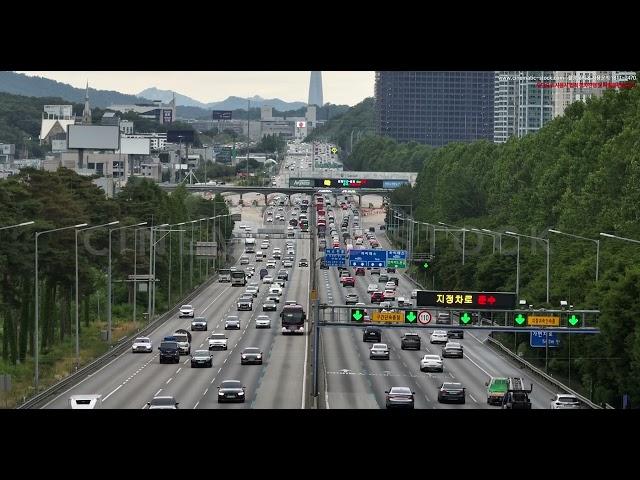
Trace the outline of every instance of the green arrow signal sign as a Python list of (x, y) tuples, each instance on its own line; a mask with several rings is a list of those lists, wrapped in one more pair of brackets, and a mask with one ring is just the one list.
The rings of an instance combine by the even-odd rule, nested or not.
[(571, 314), (568, 318), (568, 323), (570, 327), (579, 327), (581, 322), (581, 320), (580, 316), (575, 314)]
[(352, 309), (351, 312), (351, 317), (353, 321), (360, 322), (364, 316), (361, 309)]
[(517, 326), (522, 326), (526, 321), (526, 316), (522, 315), (524, 314), (519, 313), (515, 318), (515, 323), (516, 321)]
[(429, 264), (428, 262), (424, 262), (422, 265), (424, 269), (428, 269), (429, 268)]
[(459, 318), (460, 318), (460, 322), (465, 325), (469, 323), (471, 320), (472, 319), (468, 312), (464, 312)]
[(407, 311), (405, 314), (405, 323), (416, 323), (417, 317), (417, 312), (415, 311)]

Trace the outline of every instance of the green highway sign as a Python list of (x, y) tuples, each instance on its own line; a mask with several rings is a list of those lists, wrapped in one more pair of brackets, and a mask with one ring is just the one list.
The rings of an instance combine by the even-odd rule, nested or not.
[(573, 313), (568, 316), (568, 326), (573, 328), (580, 327), (582, 322), (581, 319), (581, 315)]
[(471, 314), (470, 316), (468, 312), (463, 312), (463, 314), (459, 316), (460, 324), (467, 325), (472, 319)]
[(406, 268), (406, 260), (389, 260), (388, 258), (387, 263), (387, 267), (390, 268)]
[(521, 313), (518, 313), (514, 318), (515, 327), (516, 326), (526, 326), (526, 323), (527, 317)]
[(410, 311), (405, 311), (405, 323), (416, 323), (417, 319), (418, 316), (417, 311), (409, 310)]
[(362, 322), (362, 320), (364, 316), (362, 309), (351, 309), (351, 321), (360, 322)]
[(429, 268), (429, 262), (425, 262), (421, 264), (422, 268), (426, 269), (425, 270)]

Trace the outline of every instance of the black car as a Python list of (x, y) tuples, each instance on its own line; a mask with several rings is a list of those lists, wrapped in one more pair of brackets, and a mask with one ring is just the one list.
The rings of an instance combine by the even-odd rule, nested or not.
[(442, 349), (442, 357), (445, 358), (453, 357), (456, 358), (464, 358), (463, 348), (461, 344), (453, 342), (447, 342)]
[(177, 341), (163, 341), (158, 348), (160, 352), (159, 359), (161, 364), (168, 360), (171, 363), (179, 363), (180, 359), (180, 352), (179, 347)]
[(396, 269), (392, 267), (388, 267), (387, 269), (386, 267), (386, 272), (389, 273), (396, 273)]
[(388, 277), (388, 280), (386, 281), (392, 281), (394, 282), (397, 287), (399, 283), (399, 279), (396, 277)]
[(204, 317), (196, 317), (192, 320), (191, 325), (191, 331), (199, 330), (206, 331), (207, 331), (208, 327), (207, 319)]
[(229, 402), (245, 402), (245, 388), (240, 381), (234, 380), (224, 380), (218, 388), (218, 403)]
[(455, 329), (457, 330), (450, 330), (446, 333), (448, 334), (448, 338), (463, 339), (464, 337), (464, 330), (460, 329)]
[(381, 329), (374, 327), (366, 327), (363, 332), (363, 342), (373, 342), (377, 343), (381, 342)]
[(191, 357), (191, 368), (202, 366), (207, 367), (212, 367), (213, 359), (213, 355), (207, 350), (196, 350), (194, 354)]
[(285, 270), (280, 270), (278, 273), (277, 277), (278, 279), (282, 279), (287, 281), (289, 280), (289, 276), (287, 271)]
[(456, 401), (465, 404), (465, 387), (460, 383), (443, 383), (440, 387), (438, 394), (438, 402)]
[(299, 262), (299, 267), (308, 267), (309, 265), (308, 260), (303, 258)]
[(251, 347), (247, 347), (242, 351), (241, 358), (241, 365), (250, 364), (262, 364), (263, 362), (262, 360), (263, 356), (262, 352), (259, 348)]
[(405, 333), (401, 339), (401, 349), (411, 349), (420, 350), (421, 346), (421, 339), (419, 335), (415, 333)]
[(410, 388), (406, 387), (393, 387), (389, 390), (385, 391), (386, 395), (386, 408), (391, 408), (395, 407), (402, 408), (407, 408), (414, 409), (414, 397), (415, 393)]
[(244, 311), (246, 310), (251, 311), (252, 309), (253, 301), (253, 297), (250, 293), (248, 296), (243, 295), (238, 299), (237, 306), (237, 310), (240, 311)]

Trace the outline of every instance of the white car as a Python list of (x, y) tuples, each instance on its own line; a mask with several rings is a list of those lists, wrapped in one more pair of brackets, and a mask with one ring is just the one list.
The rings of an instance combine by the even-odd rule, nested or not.
[(208, 340), (208, 346), (209, 350), (213, 350), (218, 349), (227, 350), (227, 337), (222, 333), (212, 333)]
[(396, 290), (396, 286), (395, 282), (391, 281), (390, 281), (385, 284), (385, 289), (390, 290)]
[(180, 307), (179, 314), (179, 318), (188, 317), (194, 318), (194, 309), (192, 305), (183, 305)]
[(269, 295), (276, 295), (281, 296), (282, 294), (282, 289), (280, 286), (274, 285), (269, 290)]
[(422, 372), (429, 371), (434, 371), (443, 372), (443, 362), (442, 358), (438, 355), (431, 355), (427, 354), (420, 360), (420, 369)]
[(268, 216), (266, 220), (268, 223), (272, 223), (273, 222), (273, 218), (270, 216), (269, 217)]
[(288, 249), (287, 251), (287, 255), (295, 255), (295, 250), (293, 249)]
[(294, 265), (293, 264), (291, 261), (287, 260), (284, 261), (283, 262), (283, 267), (286, 268), (290, 268)]
[(397, 302), (399, 307), (411, 307), (413, 306), (411, 302), (409, 302), (404, 298), (406, 297), (398, 297)]
[(268, 249), (270, 244), (268, 244), (270, 243), (265, 241), (261, 243), (261, 249)]
[(268, 275), (262, 278), (264, 279), (262, 280), (264, 284), (272, 284), (273, 282), (273, 277)]
[(389, 348), (388, 348), (387, 344), (381, 343), (374, 343), (370, 350), (370, 359), (379, 358), (384, 358), (389, 360), (390, 356)]
[(132, 353), (140, 352), (144, 352), (149, 353), (153, 351), (153, 345), (151, 339), (147, 337), (139, 337), (134, 340), (132, 347)]
[(383, 297), (386, 299), (390, 300), (394, 300), (395, 298), (395, 290), (387, 289), (385, 289), (383, 293)]
[(448, 341), (448, 335), (446, 331), (442, 330), (434, 330), (430, 337), (430, 342), (431, 344), (435, 344), (439, 343), (446, 344)]
[(259, 315), (256, 319), (256, 328), (271, 328), (271, 321), (268, 315)]
[(254, 285), (250, 285), (246, 287), (245, 293), (247, 293), (253, 295), (253, 297), (257, 297), (257, 296), (259, 292), (259, 287)]
[(551, 399), (550, 409), (580, 409), (581, 407), (580, 403), (578, 398), (573, 395), (565, 394), (556, 394), (555, 398)]
[(376, 284), (369, 284), (367, 289), (367, 293), (372, 293), (378, 290), (378, 285)]

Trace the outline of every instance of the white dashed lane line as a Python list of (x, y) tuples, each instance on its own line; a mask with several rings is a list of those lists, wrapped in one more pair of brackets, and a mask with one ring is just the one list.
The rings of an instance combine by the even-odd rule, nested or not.
[(193, 409), (196, 409), (198, 407), (199, 403), (199, 401), (194, 405)]
[(476, 403), (478, 403), (474, 397), (470, 394), (469, 393), (469, 397)]
[(182, 369), (182, 367), (178, 368), (178, 370), (176, 372), (177, 375)]
[(103, 400), (104, 401), (105, 401), (114, 393), (121, 388), (124, 384), (122, 384), (119, 386), (107, 395)]
[(173, 379), (173, 377), (172, 377), (168, 379), (166, 383), (167, 384), (169, 384)]
[(159, 395), (160, 392), (162, 392), (162, 389), (159, 389), (154, 396), (154, 397)]

